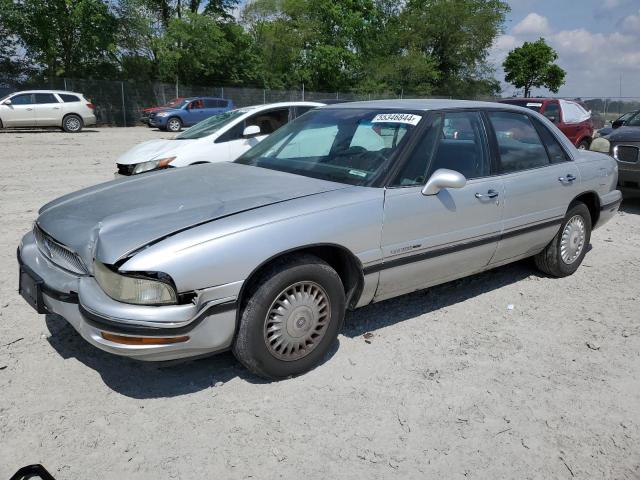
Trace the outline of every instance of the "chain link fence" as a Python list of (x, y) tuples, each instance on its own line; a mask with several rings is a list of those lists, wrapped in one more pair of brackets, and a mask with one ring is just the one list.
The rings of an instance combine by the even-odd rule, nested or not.
[[(236, 107), (287, 101), (341, 101), (348, 101), (382, 99), (415, 98), (420, 97), (409, 93), (398, 94), (391, 92), (382, 92), (374, 94), (361, 94), (338, 92), (323, 92), (307, 91), (303, 88), (288, 90), (275, 90), (252, 88), (191, 86), (154, 82), (118, 81), (85, 79), (52, 78), (44, 81), (31, 81), (10, 86), (0, 87), (0, 97), (17, 90), (32, 89), (50, 89), (74, 91), (82, 93), (96, 105), (96, 114), (99, 126), (138, 126), (143, 108), (162, 105), (177, 97), (207, 96), (231, 99)], [(640, 97), (620, 97), (602, 98), (586, 97), (578, 99), (591, 111), (595, 128), (601, 128), (626, 112), (640, 109)], [(496, 100), (491, 98), (482, 98), (478, 100)], [(577, 98), (565, 98), (572, 101)]]

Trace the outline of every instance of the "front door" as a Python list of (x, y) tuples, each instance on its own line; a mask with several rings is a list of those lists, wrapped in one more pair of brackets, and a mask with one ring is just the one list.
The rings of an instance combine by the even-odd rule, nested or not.
[(35, 126), (35, 107), (33, 99), (33, 94), (19, 94), (10, 98), (11, 102), (10, 106), (3, 103), (0, 107), (0, 117), (5, 127)]
[[(482, 118), (478, 112), (451, 112), (437, 115), (391, 187), (387, 189), (385, 197), (384, 219), (381, 244), (384, 260), (380, 268), (380, 278), (375, 300), (380, 300), (423, 288), (481, 270), (487, 266), (495, 252), (502, 227), (504, 188), (502, 180), (492, 175), (486, 134)], [(469, 180), (463, 188), (441, 190), (437, 195), (422, 195), (422, 187), (431, 174), (441, 168), (451, 169), (463, 174)]]

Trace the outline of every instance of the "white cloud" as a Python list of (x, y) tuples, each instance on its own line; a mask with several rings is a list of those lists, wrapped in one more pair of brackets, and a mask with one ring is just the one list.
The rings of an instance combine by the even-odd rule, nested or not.
[[(566, 83), (558, 94), (562, 96), (619, 96), (621, 74), (623, 79), (622, 92), (623, 96), (640, 96), (640, 13), (624, 18), (620, 32), (606, 33), (593, 32), (584, 28), (560, 30), (554, 30), (546, 17), (533, 13), (528, 15), (509, 32), (497, 38), (490, 53), (489, 59), (496, 67), (496, 74), (501, 80), (505, 77), (501, 65), (509, 51), (527, 41), (534, 41), (541, 36), (558, 52), (559, 58), (557, 63), (567, 72)], [(509, 94), (516, 93), (511, 85), (504, 84), (504, 93)], [(533, 93), (543, 95), (549, 93), (541, 89)]]
[(530, 13), (521, 21), (513, 27), (513, 33), (517, 35), (545, 35), (549, 33), (551, 29), (547, 18), (535, 13)]

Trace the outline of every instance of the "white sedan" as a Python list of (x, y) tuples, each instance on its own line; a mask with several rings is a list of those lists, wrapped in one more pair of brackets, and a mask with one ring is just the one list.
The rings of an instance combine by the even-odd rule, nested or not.
[(246, 107), (219, 114), (209, 118), (184, 131), (172, 139), (160, 139), (147, 141), (136, 146), (117, 159), (117, 175), (134, 175), (150, 171), (171, 167), (182, 167), (196, 164), (232, 161), (286, 123), (314, 108), (325, 104), (316, 102), (283, 102), (264, 105)]

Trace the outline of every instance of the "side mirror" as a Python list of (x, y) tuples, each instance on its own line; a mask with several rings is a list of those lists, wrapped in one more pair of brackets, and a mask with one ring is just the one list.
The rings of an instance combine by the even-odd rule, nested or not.
[(624, 122), (617, 120), (612, 122), (612, 128), (616, 129), (622, 126)]
[(599, 137), (594, 139), (591, 143), (589, 150), (601, 153), (610, 154), (611, 146), (610, 141), (602, 137)]
[(422, 190), (423, 195), (437, 195), (441, 190), (449, 188), (461, 188), (465, 186), (467, 181), (464, 175), (456, 171), (447, 169), (439, 169), (434, 172), (426, 183)]
[(8, 106), (12, 104), (11, 100), (9, 99), (5, 100), (3, 103), (3, 105), (7, 105)]
[(255, 125), (249, 125), (244, 129), (243, 133), (243, 137), (248, 138), (256, 136), (260, 134), (261, 130), (259, 126)]

